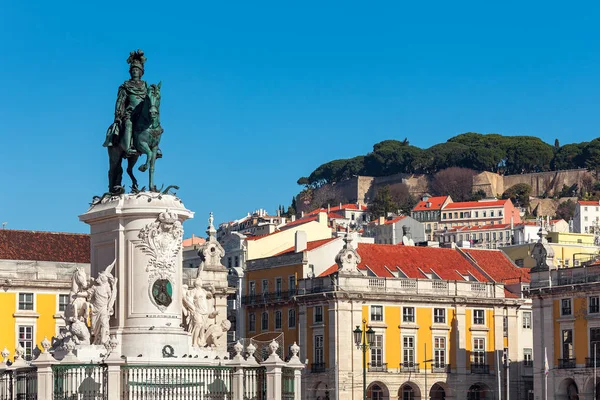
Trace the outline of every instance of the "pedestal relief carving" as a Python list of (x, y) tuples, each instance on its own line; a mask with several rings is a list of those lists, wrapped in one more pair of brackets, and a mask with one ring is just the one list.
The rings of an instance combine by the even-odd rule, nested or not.
[(182, 225), (179, 220), (178, 215), (174, 212), (167, 210), (159, 215), (157, 221), (150, 223), (141, 229), (138, 236), (142, 242), (136, 246), (149, 256), (149, 260), (145, 270), (149, 273), (148, 280), (149, 296), (153, 304), (163, 313), (172, 302), (172, 289), (175, 285), (174, 276), (176, 272), (178, 257), (182, 245), (183, 231)]

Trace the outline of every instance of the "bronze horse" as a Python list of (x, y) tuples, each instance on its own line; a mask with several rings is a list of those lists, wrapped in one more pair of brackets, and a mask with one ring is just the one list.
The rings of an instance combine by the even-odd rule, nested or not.
[(146, 162), (138, 168), (142, 172), (149, 171), (149, 191), (156, 191), (154, 179), (155, 160), (162, 157), (158, 146), (163, 130), (160, 124), (160, 92), (161, 84), (146, 85), (147, 95), (143, 102), (140, 116), (133, 123), (133, 144), (138, 154), (126, 158), (126, 147), (119, 144), (123, 136), (119, 134), (120, 126), (116, 123), (112, 124), (108, 133), (111, 145), (108, 146), (109, 164), (109, 192), (115, 194), (124, 193), (125, 190), (122, 185), (122, 177), (123, 173), (122, 160), (127, 158), (127, 175), (131, 177), (133, 193), (138, 191), (138, 183), (133, 173), (133, 168), (141, 155), (146, 155)]

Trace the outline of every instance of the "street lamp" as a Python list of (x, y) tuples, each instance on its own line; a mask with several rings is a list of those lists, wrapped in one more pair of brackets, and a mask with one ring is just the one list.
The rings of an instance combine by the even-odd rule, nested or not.
[(366, 377), (366, 356), (367, 350), (370, 344), (374, 342), (375, 332), (370, 326), (368, 330), (366, 330), (366, 321), (364, 318), (362, 321), (363, 326), (363, 330), (360, 329), (360, 326), (356, 326), (356, 329), (353, 331), (355, 344), (357, 348), (362, 350), (363, 356), (363, 400), (367, 400)]

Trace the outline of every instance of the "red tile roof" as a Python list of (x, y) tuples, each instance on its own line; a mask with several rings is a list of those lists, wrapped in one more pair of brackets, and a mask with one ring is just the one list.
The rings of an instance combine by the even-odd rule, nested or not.
[(456, 202), (447, 204), (444, 208), (444, 210), (449, 209), (464, 209), (479, 208), (502, 207), (506, 204), (506, 202), (511, 200), (505, 199), (507, 200), (483, 201), (458, 202)]
[[(339, 205), (334, 207), (329, 207), (329, 212), (331, 212), (343, 210), (355, 210), (366, 211), (367, 209), (366, 205), (362, 205), (361, 204), (360, 209), (358, 205), (353, 203), (348, 203), (350, 204), (342, 204), (342, 206), (340, 209)], [(313, 210), (306, 214), (307, 215), (312, 215), (317, 214), (320, 212), (328, 212), (327, 208), (318, 208), (314, 210)]]
[[(307, 245), (306, 251), (310, 251), (315, 249), (334, 240), (341, 239), (337, 237), (335, 238), (330, 238), (313, 241), (308, 242)], [(295, 246), (293, 246), (281, 252), (274, 255), (275, 256), (277, 256), (289, 253), (294, 253), (295, 251)]]
[(284, 230), (306, 223), (310, 222), (315, 221), (319, 218), (316, 214), (315, 216), (311, 216), (302, 218), (292, 222), (288, 223), (285, 225), (280, 227), (280, 230)]
[[(436, 197), (430, 197), (427, 201), (421, 200), (413, 209), (413, 211), (434, 210), (439, 210), (441, 209), (443, 204), (449, 196), (438, 196)], [(430, 207), (426, 207), (428, 202), (432, 204), (431, 205)]]
[(472, 257), (479, 266), (496, 282), (510, 283), (523, 282), (530, 282), (529, 269), (518, 267), (507, 257), (505, 253), (499, 250), (489, 250), (463, 249), (462, 251)]
[(251, 241), (258, 240), (268, 236), (271, 236), (281, 232), (280, 230), (276, 230), (276, 231), (266, 234), (261, 235), (249, 236), (246, 237), (246, 240)]
[(375, 244), (359, 243), (357, 250), (361, 258), (359, 269), (369, 269), (376, 275), (380, 277), (395, 277), (389, 270), (394, 271), (398, 269), (409, 278), (420, 278), (425, 279), (428, 277), (423, 273), (433, 273), (443, 280), (464, 280), (464, 276), (472, 276), (479, 281), (490, 281), (457, 251), (453, 249)]
[(581, 200), (577, 202), (581, 205), (588, 206), (600, 206), (600, 201), (583, 201)]
[(519, 298), (519, 295), (513, 293), (508, 290), (509, 289), (504, 288), (505, 299), (506, 298)]
[(78, 263), (90, 263), (90, 235), (84, 234), (26, 231), (18, 230), (0, 230), (0, 259), (6, 260), (41, 261), (67, 262)]
[(322, 277), (327, 276), (338, 271), (338, 266), (339, 265), (335, 264), (333, 265), (324, 271), (320, 274), (319, 273), (319, 277)]
[(196, 236), (192, 236), (191, 238), (185, 239), (182, 242), (182, 247), (189, 247), (195, 245), (200, 245), (206, 242), (206, 240), (204, 238)]
[(331, 219), (345, 219), (345, 217), (344, 216), (334, 212), (332, 212), (328, 214), (328, 218)]

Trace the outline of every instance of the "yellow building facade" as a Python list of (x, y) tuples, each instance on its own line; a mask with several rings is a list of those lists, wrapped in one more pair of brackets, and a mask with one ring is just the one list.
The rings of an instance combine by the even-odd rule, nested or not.
[(552, 254), (554, 246), (543, 237), (532, 250), (531, 255), (535, 264), (531, 271), (532, 276), (530, 293), (533, 300), (533, 318), (536, 340), (534, 349), (535, 391), (535, 400), (552, 399), (596, 399), (600, 394), (600, 379), (594, 377), (595, 367), (600, 366), (600, 265), (596, 260), (584, 262), (580, 265), (560, 268), (554, 263), (556, 256)]
[(69, 302), (72, 275), (76, 268), (83, 268), (89, 276), (89, 235), (45, 232), (2, 230), (0, 236), (0, 348), (6, 347), (13, 355), (19, 343), (24, 349), (29, 360), (40, 348), (41, 341), (45, 338), (49, 340), (60, 335), (66, 324), (63, 318), (65, 308)]

